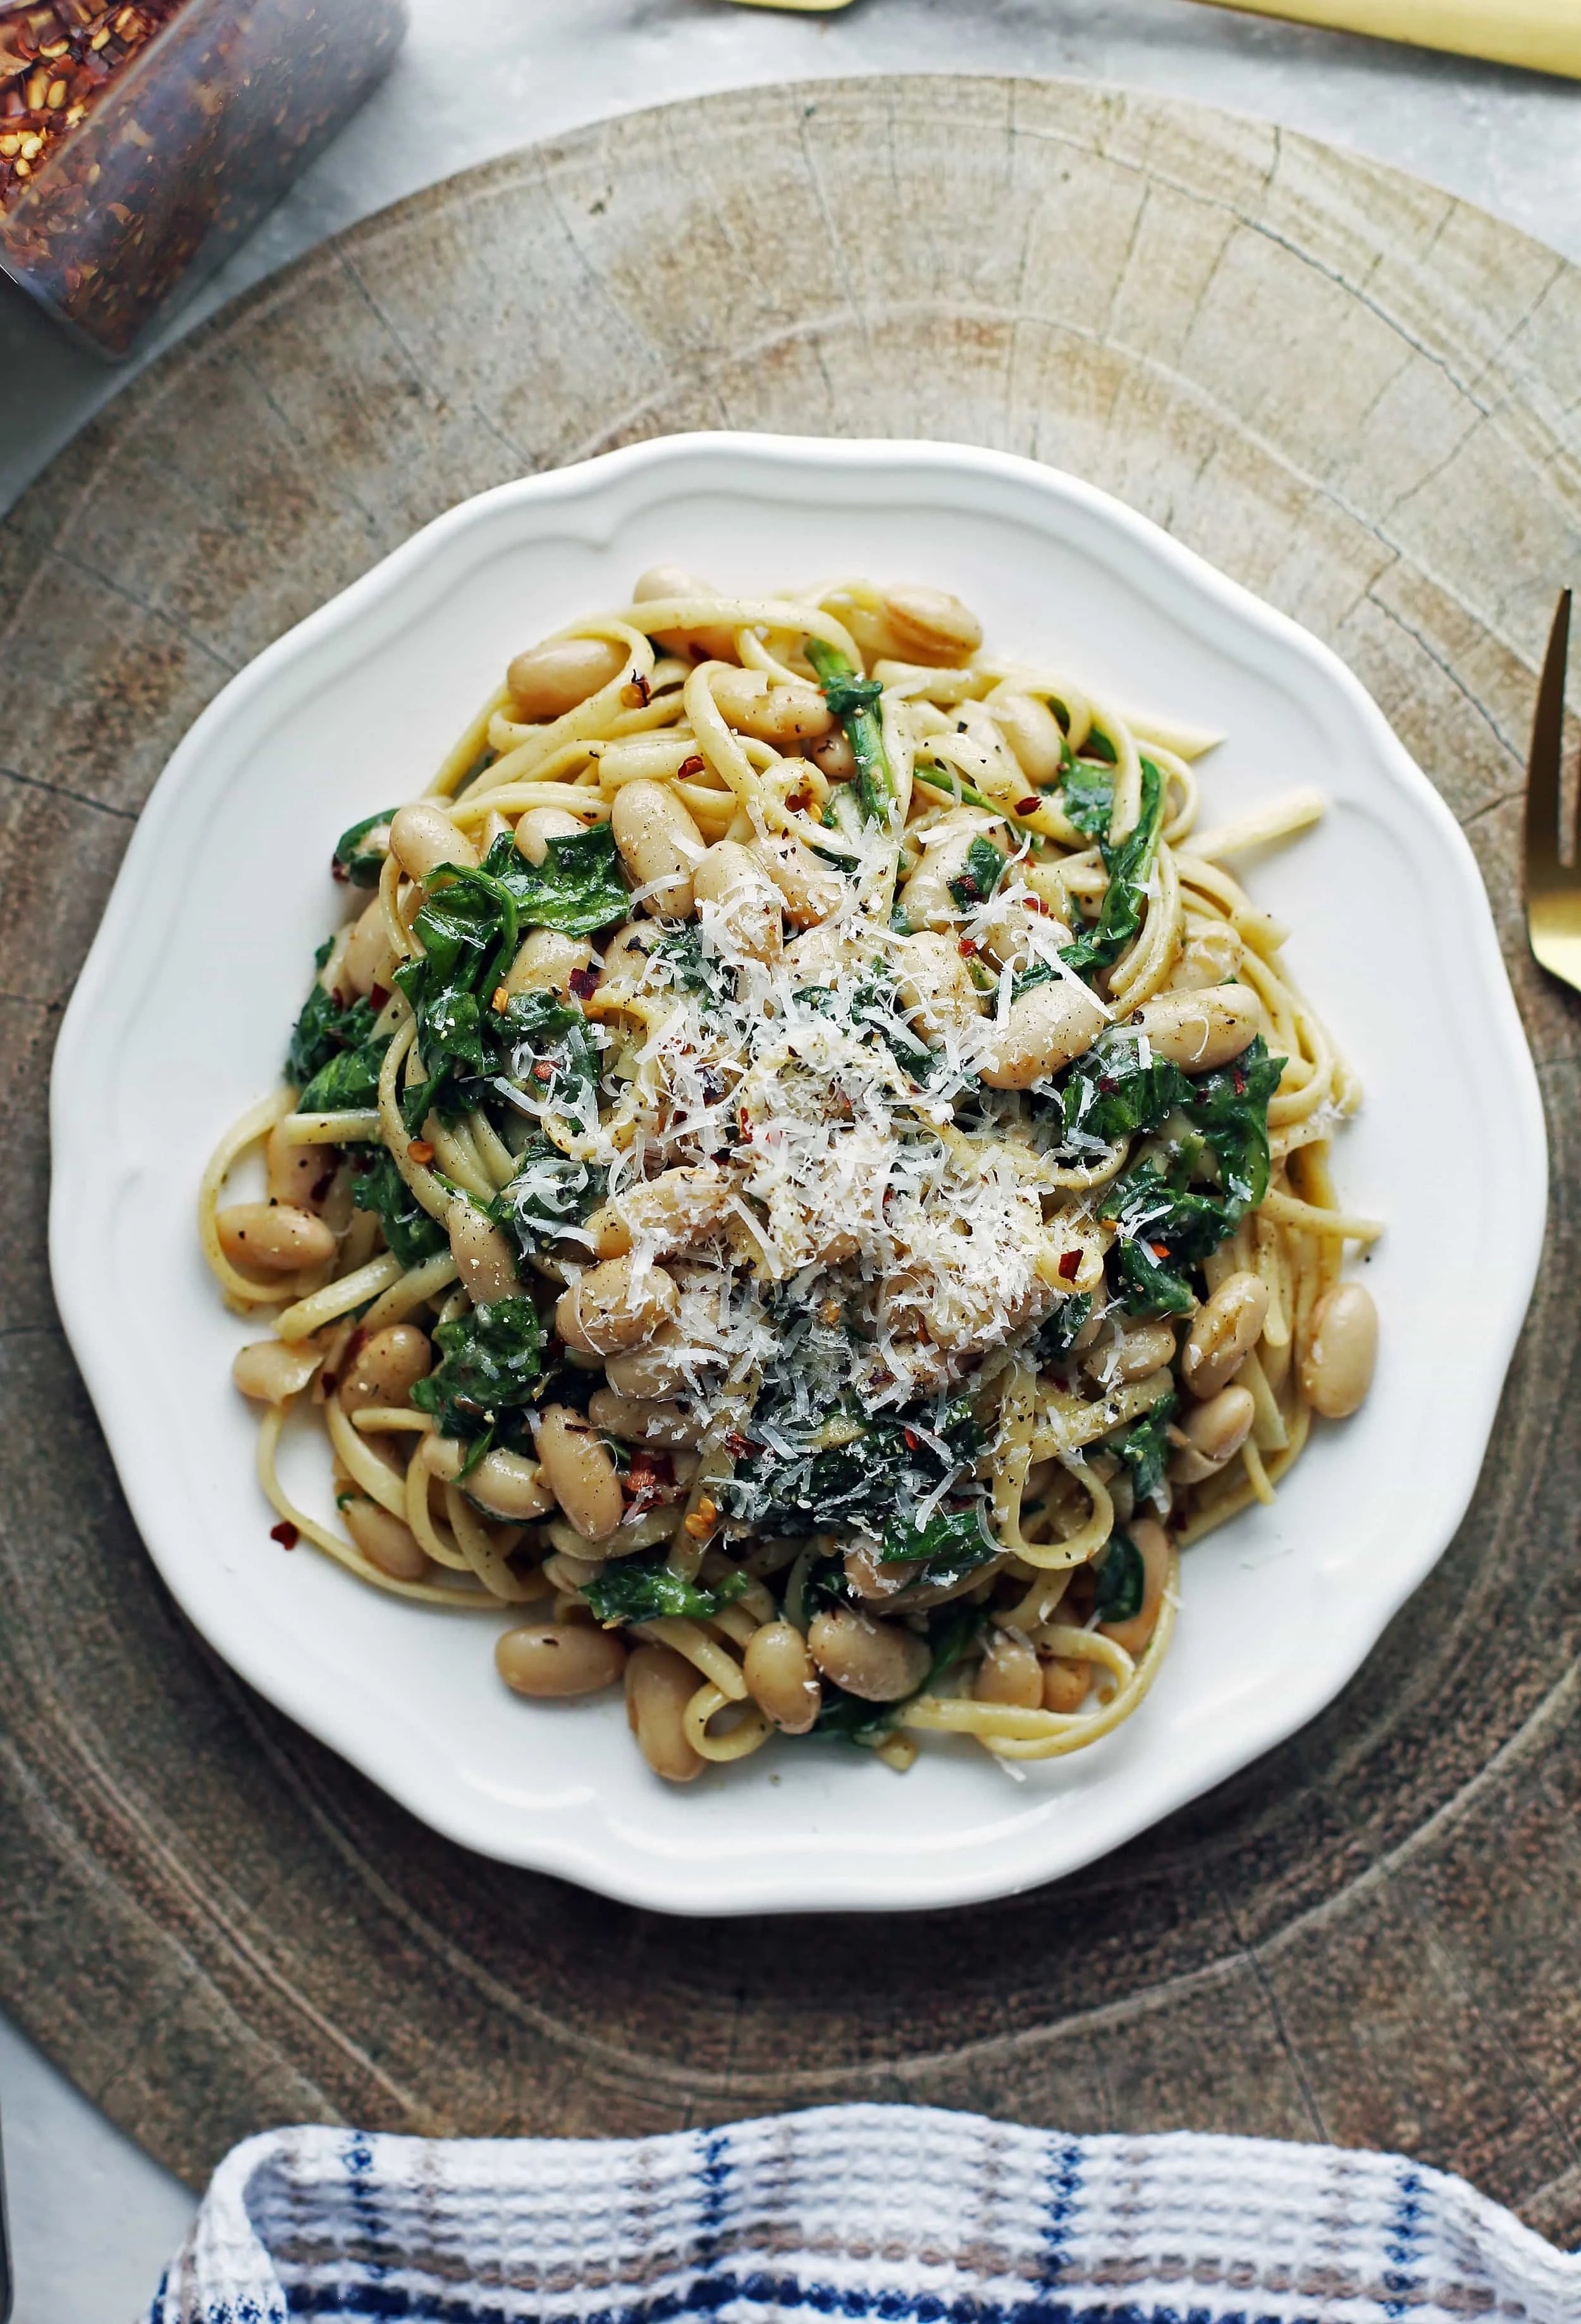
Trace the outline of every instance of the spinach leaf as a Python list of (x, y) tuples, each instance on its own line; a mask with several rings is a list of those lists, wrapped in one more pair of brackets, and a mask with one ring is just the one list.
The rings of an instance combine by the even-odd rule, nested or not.
[[(378, 1013), (368, 1000), (358, 998), (347, 1003), (315, 981), (298, 1017), (289, 1043), (285, 1068), (286, 1079), (302, 1088), (344, 1051), (359, 1047), (367, 1039)], [(315, 970), (321, 971), (334, 945), (332, 937), (320, 945), (314, 956)]]
[(497, 1421), (503, 1414), (529, 1406), (540, 1370), (541, 1332), (537, 1313), (531, 1301), (522, 1296), (478, 1305), (464, 1315), (436, 1326), (433, 1336), (441, 1351), (441, 1361), (411, 1389), (412, 1404), (437, 1418), (442, 1434), (469, 1438)]
[(914, 1560), (925, 1561), (925, 1571), (913, 1579), (929, 1585), (949, 1586), (1003, 1553), (985, 1527), (985, 1502), (975, 1499), (965, 1507), (941, 1507), (921, 1526), (897, 1513), (885, 1528), (878, 1563), (884, 1564)]
[[(364, 887), (376, 887), (387, 855), (388, 830), (396, 811), (393, 808), (370, 815), (344, 832), (335, 844), (331, 870), (336, 878)], [(384, 844), (367, 844), (371, 837), (376, 834)]]
[(1175, 1065), (1155, 1056), (1142, 1065), (1141, 1036), (1125, 1027), (1106, 1031), (1090, 1050), (1069, 1067), (1060, 1089), (1065, 1138), (1111, 1145), (1130, 1135), (1157, 1130), (1175, 1107), (1186, 1104), (1193, 1096), (1193, 1084)]
[(909, 1695), (897, 1702), (881, 1705), (845, 1693), (826, 1681), (823, 1707), (812, 1732), (838, 1734), (855, 1743), (870, 1746), (893, 1729), (906, 1703), (933, 1691), (940, 1679), (966, 1655), (988, 1618), (983, 1609), (953, 1605), (938, 1609), (929, 1625), (930, 1664), (921, 1683)]
[(540, 1093), (550, 1094), (560, 1106), (575, 1109), (598, 1084), (599, 1053), (593, 1029), (580, 1010), (548, 991), (534, 989), (511, 997), (504, 1010), (492, 1013), (492, 1030), (504, 1054), (504, 1062), (512, 1078), (524, 1084), (531, 1079)]
[(1059, 803), (1068, 820), (1091, 841), (1101, 843), (1106, 839), (1113, 800), (1113, 776), (1077, 761), (1068, 770), (1061, 787)]
[(365, 1111), (376, 1106), (381, 1065), (388, 1040), (366, 1040), (333, 1056), (300, 1091), (297, 1110), (303, 1112)]
[(704, 948), (700, 931), (695, 923), (682, 923), (666, 927), (652, 948), (652, 956), (664, 964), (673, 989), (695, 993), (715, 1001), (734, 999), (737, 984), (736, 970)]
[(1109, 1257), (1117, 1277), (1122, 1304), (1133, 1314), (1161, 1316), (1190, 1313), (1197, 1304), (1188, 1271), (1217, 1248), (1237, 1222), (1216, 1196), (1174, 1182), (1150, 1161), (1119, 1181), (1119, 1196), (1109, 1211), (1120, 1231)]
[(1112, 965), (1137, 934), (1163, 822), (1166, 784), (1156, 764), (1144, 757), (1142, 761), (1142, 807), (1137, 825), (1126, 838), (1113, 844), (1105, 835), (1099, 844), (1109, 880), (1097, 921), (1062, 953), (1062, 958), (1080, 974), (1088, 975)]
[(958, 909), (966, 913), (991, 899), (1005, 871), (1007, 860), (985, 835), (978, 832), (971, 840), (962, 874), (947, 883)]
[(1095, 1613), (1099, 1622), (1121, 1622), (1132, 1619), (1142, 1611), (1145, 1594), (1145, 1569), (1141, 1552), (1128, 1536), (1116, 1529), (1094, 1563)]
[(582, 1595), (604, 1623), (636, 1623), (675, 1615), (706, 1621), (740, 1596), (749, 1583), (745, 1573), (732, 1574), (716, 1590), (704, 1589), (671, 1571), (662, 1558), (633, 1556), (612, 1561), (602, 1573), (585, 1583)]
[[(924, 1500), (946, 1479), (959, 1480), (987, 1442), (968, 1401), (962, 1399), (939, 1416), (932, 1406), (864, 1420), (851, 1441), (834, 1447), (782, 1452), (747, 1434), (750, 1451), (737, 1460), (734, 1479), (723, 1489), (731, 1514), (763, 1531), (790, 1534), (863, 1529), (883, 1541), (884, 1557), (915, 1557), (919, 1553), (906, 1542), (916, 1532), (901, 1513)], [(759, 1409), (772, 1421), (768, 1399), (761, 1399)]]
[(1216, 1159), (1221, 1188), (1234, 1210), (1235, 1220), (1262, 1203), (1271, 1176), (1266, 1111), (1280, 1084), (1286, 1060), (1270, 1056), (1260, 1035), (1242, 1056), (1222, 1069), (1201, 1076), (1191, 1084), (1184, 1111)]
[(572, 1227), (582, 1225), (606, 1197), (608, 1171), (566, 1156), (546, 1138), (535, 1137), (522, 1152), (515, 1175), (494, 1200), (490, 1213), (513, 1242), (518, 1259), (528, 1260)]
[[(582, 1011), (538, 989), (510, 996), (502, 1009), (494, 1006), (498, 979), (513, 957), (522, 919), (514, 894), (515, 874), (498, 879), (485, 868), (458, 870), (430, 895), (414, 923), (426, 952), (396, 970), (396, 981), (413, 1006), (427, 1082), (408, 1087), (402, 1099), (403, 1118), (414, 1134), (431, 1109), (449, 1116), (482, 1102), (488, 1084), (504, 1073), (519, 1083), (530, 1078), (569, 1105), (597, 1081), (597, 1051)], [(490, 852), (490, 864), (507, 846), (503, 837)]]
[(447, 1237), (439, 1223), (422, 1208), (406, 1185), (388, 1151), (382, 1147), (356, 1146), (348, 1149), (353, 1164), (352, 1200), (356, 1209), (379, 1214), (387, 1247), (407, 1268), (416, 1266), (445, 1247)]
[(808, 639), (805, 650), (832, 712), (840, 718), (856, 761), (856, 784), (865, 822), (889, 824), (898, 803), (898, 795), (883, 743), (877, 707), (883, 690), (878, 682), (862, 678), (846, 655), (820, 640)]
[[(1153, 1157), (1123, 1176), (1109, 1213), (1117, 1223), (1120, 1237), (1109, 1256), (1123, 1303), (1133, 1314), (1186, 1314), (1195, 1302), (1186, 1273), (1215, 1250), (1265, 1194), (1271, 1174), (1266, 1109), (1282, 1074), (1284, 1059), (1270, 1057), (1260, 1036), (1234, 1065), (1187, 1083), (1187, 1095), (1170, 1108), (1182, 1117), (1188, 1133), (1167, 1157), (1167, 1167)], [(1207, 1161), (1212, 1176), (1198, 1176)]]
[(1170, 1452), (1168, 1428), (1179, 1404), (1173, 1392), (1166, 1395), (1140, 1417), (1105, 1440), (1105, 1445), (1124, 1462), (1137, 1501), (1143, 1500), (1157, 1491), (1163, 1479)]
[(1090, 1317), (1093, 1303), (1091, 1293), (1067, 1296), (1040, 1327), (1032, 1342), (1032, 1351), (1040, 1364), (1062, 1361), (1073, 1352), (1077, 1338)]
[(484, 868), (508, 883), (516, 896), (522, 927), (546, 927), (571, 936), (590, 935), (627, 918), (629, 894), (610, 821), (602, 819), (578, 833), (549, 838), (543, 864), (535, 867), (522, 857), (511, 840), (502, 835), (491, 849)]

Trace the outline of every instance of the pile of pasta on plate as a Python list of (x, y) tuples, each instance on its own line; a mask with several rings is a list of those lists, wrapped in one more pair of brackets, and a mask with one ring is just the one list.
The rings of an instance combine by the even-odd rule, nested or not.
[[(226, 1134), (205, 1176), (199, 1213), (207, 1257), (230, 1305), (274, 1324), (236, 1355), (236, 1385), (260, 1407), (259, 1473), (283, 1542), (310, 1541), (362, 1581), (430, 1610), (507, 1612), (494, 1651), (504, 1684), (540, 1702), (623, 1687), (634, 1741), (656, 1774), (680, 1783), (783, 1736), (841, 1736), (903, 1770), (926, 1732), (968, 1737), (1004, 1761), (1051, 1758), (1096, 1743), (1138, 1708), (1169, 1651), (1183, 1547), (1277, 1489), (1318, 1416), (1345, 1418), (1367, 1393), (1377, 1337), (1372, 1299), (1341, 1261), (1380, 1231), (1341, 1209), (1328, 1173), (1328, 1139), (1359, 1087), (1281, 963), (1285, 933), (1222, 867), (1244, 846), (1295, 835), (1322, 809), (1308, 792), (1202, 834), (1195, 765), (1216, 738), (1093, 696), (1064, 666), (996, 654), (966, 605), (941, 588), (861, 583), (735, 597), (669, 567), (643, 575), (624, 609), (577, 621), (518, 656), (420, 800), (369, 812), (333, 851), (350, 914), (320, 950), (279, 1088)], [(297, 1507), (280, 1473), (282, 1429), (321, 1431), (337, 1521)], [(227, 1202), (232, 1167), (261, 1150), (265, 1198)]]

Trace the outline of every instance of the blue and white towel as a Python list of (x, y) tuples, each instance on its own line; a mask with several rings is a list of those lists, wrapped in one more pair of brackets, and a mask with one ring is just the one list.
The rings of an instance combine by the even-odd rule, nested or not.
[(629, 2142), (438, 2141), (304, 2127), (251, 2138), (225, 2160), (152, 2309), (151, 2324), (390, 2324), (393, 2319), (439, 2324), (812, 2324), (822, 2317), (899, 2324), (1469, 2324), (1481, 2317), (1581, 2324), (1581, 2256), (1565, 2256), (1456, 2178), (1378, 2153), (1197, 2135), (1069, 2137), (939, 2110), (853, 2105)]

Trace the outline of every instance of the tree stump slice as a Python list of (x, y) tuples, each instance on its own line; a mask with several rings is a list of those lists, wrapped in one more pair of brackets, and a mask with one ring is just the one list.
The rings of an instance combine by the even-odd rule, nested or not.
[[(129, 386), (0, 526), (6, 897), (0, 982), (11, 1195), (4, 1214), (0, 1840), (0, 1993), (24, 2026), (115, 2119), (182, 2177), (199, 2181), (232, 2140), (282, 2118), (462, 2134), (630, 2134), (850, 2098), (929, 2100), (1076, 2130), (1197, 2127), (1394, 2147), (1461, 2172), (1561, 2241), (1581, 2235), (1581, 1734), (1575, 1647), (1581, 1620), (1577, 1003), (1533, 970), (1518, 917), (1521, 761), (1533, 683), (1558, 585), (1581, 576), (1581, 272), (1488, 217), (1419, 183), (1249, 121), (1073, 83), (916, 78), (754, 90), (641, 114), (470, 172), (365, 222), (240, 301)], [(1544, 1271), (1472, 1513), (1440, 1566), (1331, 1711), (1232, 1783), (1078, 1877), (1006, 1903), (945, 1915), (675, 1923), (470, 1857), (435, 1838), (217, 1666), (178, 1615), (136, 1538), (52, 1308), (45, 1259), (47, 1076), (53, 1033), (147, 789), (191, 719), (234, 670), (436, 513), (479, 488), (656, 432), (716, 427), (968, 439), (1059, 464), (1118, 493), (1330, 641), (1369, 687), (1466, 829), (1483, 866), (1541, 1075), (1558, 1167)], [(1465, 1222), (1466, 1314), (1500, 1221)]]

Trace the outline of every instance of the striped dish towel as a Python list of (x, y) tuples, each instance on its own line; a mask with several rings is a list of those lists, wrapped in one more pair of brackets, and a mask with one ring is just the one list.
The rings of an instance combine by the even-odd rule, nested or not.
[(940, 2110), (855, 2105), (629, 2142), (432, 2141), (309, 2127), (266, 2134), (237, 2146), (217, 2170), (193, 2229), (154, 2301), (150, 2324), (282, 2324), (300, 2316), (342, 2324), (519, 2324), (799, 2323), (826, 2317), (908, 2324), (1466, 2324), (1481, 2317), (1581, 2324), (1581, 2256), (1563, 2255), (1458, 2179), (1382, 2154), (1198, 2135), (1069, 2137)]

